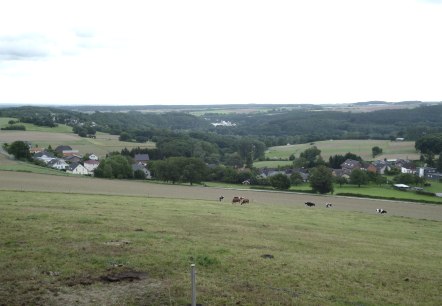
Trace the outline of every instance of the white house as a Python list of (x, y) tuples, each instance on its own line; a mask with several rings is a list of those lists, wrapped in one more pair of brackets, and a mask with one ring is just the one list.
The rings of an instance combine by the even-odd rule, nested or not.
[(97, 160), (86, 160), (88, 161), (84, 161), (83, 166), (88, 170), (89, 174), (93, 174), (94, 170), (99, 166), (99, 161)]
[(98, 161), (99, 159), (99, 157), (98, 156), (94, 154), (90, 154), (89, 156), (89, 160), (91, 160)]
[(75, 164), (71, 164), (67, 169), (66, 172), (69, 173), (83, 175), (88, 175), (89, 173), (87, 169), (82, 165), (78, 163), (73, 163)]
[(416, 174), (416, 170), (410, 169), (405, 167), (401, 167), (401, 173), (410, 174)]
[(57, 158), (55, 158), (48, 162), (48, 166), (51, 166), (49, 167), (54, 168), (60, 170), (65, 170), (69, 165), (63, 159)]
[(34, 158), (42, 161), (46, 163), (47, 165), (51, 160), (55, 159), (55, 157), (52, 153), (44, 151), (42, 152), (41, 152), (34, 154)]
[(150, 171), (141, 163), (134, 163), (136, 164), (132, 164), (132, 169), (134, 172), (138, 170), (144, 172), (146, 179), (151, 179), (152, 177)]

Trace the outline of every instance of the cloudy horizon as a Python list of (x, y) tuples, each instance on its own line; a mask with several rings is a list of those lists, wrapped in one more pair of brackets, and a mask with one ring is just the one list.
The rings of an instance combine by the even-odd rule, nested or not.
[(442, 44), (439, 33), (442, 28), (442, 1), (433, 0), (307, 1), (251, 1), (247, 0), (205, 1), (87, 1), (17, 0), (0, 6), (0, 104), (31, 104), (156, 105), (265, 104), (310, 104), (349, 103), (369, 101), (419, 101), (430, 102), (442, 100), (442, 89), (440, 82)]

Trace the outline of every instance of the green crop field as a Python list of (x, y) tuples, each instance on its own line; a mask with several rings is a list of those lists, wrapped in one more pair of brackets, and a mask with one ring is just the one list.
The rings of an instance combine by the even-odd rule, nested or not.
[[(195, 262), (197, 271), (197, 302), (203, 305), (439, 305), (441, 301), (442, 276), (440, 265), (442, 261), (441, 222), (402, 217), (306, 207), (278, 202), (256, 203), (245, 206), (221, 204), (216, 200), (203, 200), (33, 192), (0, 191), (0, 270), (0, 301), (5, 305), (185, 305), (191, 302), (190, 264)], [(133, 282), (124, 277), (133, 277)]]
[(393, 158), (398, 158), (414, 160), (418, 160), (419, 156), (414, 147), (414, 142), (408, 141), (399, 142), (386, 140), (331, 140), (327, 141), (322, 141), (306, 144), (291, 145), (272, 147), (266, 151), (266, 157), (273, 159), (288, 159), (291, 154), (295, 154), (295, 157), (299, 157), (302, 152), (313, 145), (321, 150), (321, 156), (327, 161), (329, 157), (337, 154), (344, 155), (349, 152), (353, 153), (360, 156), (365, 160), (372, 160), (372, 147), (377, 146), (383, 149), (383, 154), (376, 157), (376, 159)]

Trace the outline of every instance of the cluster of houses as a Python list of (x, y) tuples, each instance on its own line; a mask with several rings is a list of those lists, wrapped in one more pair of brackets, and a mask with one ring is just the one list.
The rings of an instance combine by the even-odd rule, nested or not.
[[(368, 172), (377, 173), (384, 175), (386, 170), (391, 170), (392, 168), (396, 168), (400, 169), (401, 173), (405, 173), (414, 174), (429, 180), (437, 180), (442, 179), (442, 173), (437, 172), (436, 168), (424, 167), (416, 167), (412, 161), (400, 159), (388, 160), (377, 160), (373, 162), (361, 162), (356, 160), (348, 159), (342, 163), (340, 169), (332, 169), (333, 175), (337, 177), (344, 177), (348, 179), (352, 171), (356, 169), (364, 170)], [(299, 173), (304, 181), (307, 182), (309, 177), (308, 170), (303, 168), (295, 169), (288, 169), (282, 170), (265, 168), (261, 170), (259, 175), (263, 178), (267, 178), (273, 175), (281, 173), (289, 176), (295, 172)]]
[[(74, 150), (69, 146), (61, 145), (55, 148), (55, 154), (42, 148), (35, 147), (31, 147), (30, 151), (34, 159), (44, 162), (48, 167), (64, 171), (68, 173), (82, 175), (89, 175), (93, 176), (95, 170), (99, 165), (99, 157), (94, 154), (89, 154), (86, 160), (83, 159), (78, 150)], [(147, 163), (149, 160), (149, 154), (136, 154), (134, 160), (134, 164), (132, 164), (132, 171), (140, 170), (144, 172), (147, 179), (151, 179), (151, 174), (147, 167)]]

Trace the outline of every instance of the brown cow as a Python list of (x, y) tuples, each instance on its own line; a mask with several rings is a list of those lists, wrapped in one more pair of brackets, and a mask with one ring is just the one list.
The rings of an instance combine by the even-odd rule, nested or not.
[(247, 198), (243, 198), (240, 203), (241, 205), (244, 204), (249, 203), (249, 199)]
[(232, 204), (237, 203), (241, 203), (241, 202), (243, 199), (243, 197), (241, 197), (235, 196), (232, 200)]

